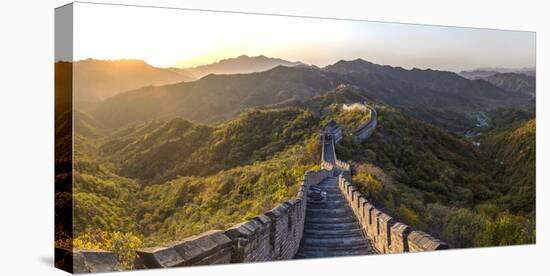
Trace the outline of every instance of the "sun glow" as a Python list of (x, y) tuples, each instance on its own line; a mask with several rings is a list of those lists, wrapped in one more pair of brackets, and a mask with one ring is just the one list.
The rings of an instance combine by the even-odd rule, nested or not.
[(155, 66), (164, 67), (191, 67), (241, 55), (257, 56), (262, 55), (323, 66), (344, 59), (363, 58), (377, 63), (413, 67), (455, 70), (479, 66), (520, 67), (535, 65), (535, 33), (526, 32), (487, 30), (372, 22), (306, 18), (169, 9), (154, 9), (138, 7), (76, 3), (74, 21), (75, 60), (90, 58), (103, 59), (141, 59)]

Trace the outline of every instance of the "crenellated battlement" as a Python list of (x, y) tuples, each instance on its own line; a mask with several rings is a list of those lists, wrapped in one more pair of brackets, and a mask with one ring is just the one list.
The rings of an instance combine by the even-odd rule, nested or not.
[[(351, 169), (348, 163), (337, 159), (335, 151), (335, 144), (334, 139), (329, 139), (331, 143), (323, 143), (323, 163), (326, 160), (334, 160), (333, 164), (326, 165), (327, 168), (331, 165), (338, 177), (338, 185), (340, 189), (360, 224), (365, 236), (370, 239), (377, 250), (381, 253), (390, 253), (413, 252), (427, 251), (445, 249), (449, 248), (447, 244), (421, 231), (415, 231), (409, 226), (397, 221), (389, 215), (376, 208), (359, 190), (356, 186), (351, 183)], [(368, 122), (358, 128), (354, 133), (359, 141), (363, 141), (372, 135), (377, 124), (377, 112), (373, 107), (367, 106), (371, 111), (371, 118)], [(325, 146), (331, 147), (325, 150)], [(333, 154), (333, 156), (324, 156), (327, 155)]]
[[(357, 221), (357, 230), (335, 227), (329, 224), (320, 229), (308, 229), (313, 233), (331, 237), (321, 242), (325, 248), (320, 256), (332, 256), (326, 249), (334, 248), (341, 250), (350, 242), (358, 244), (359, 254), (414, 252), (447, 249), (447, 244), (421, 231), (414, 230), (409, 226), (397, 221), (389, 215), (376, 208), (352, 183), (350, 163), (336, 159), (335, 144), (340, 140), (331, 133), (325, 131), (321, 133), (322, 147), (321, 170), (306, 172), (300, 184), (300, 188), (295, 197), (262, 214), (224, 230), (213, 230), (162, 246), (138, 249), (135, 264), (135, 269), (150, 268), (162, 268), (213, 264), (258, 262), (294, 259), (303, 244), (307, 248), (315, 245), (321, 241), (305, 243), (303, 239), (305, 231), (308, 201), (308, 192), (312, 186), (333, 181), (338, 187), (330, 188), (332, 193), (339, 190), (344, 203), (337, 209), (331, 210), (317, 209), (308, 213), (337, 215), (349, 208), (342, 209), (346, 202), (351, 210), (342, 225), (356, 224), (348, 220), (354, 216)], [(82, 273), (116, 271), (120, 270), (113, 252), (97, 250), (68, 250), (57, 248), (66, 257), (62, 258), (68, 270)], [(377, 122), (376, 110), (368, 105), (371, 110), (371, 117), (369, 122), (359, 127), (354, 133), (360, 141), (367, 139), (373, 132)], [(332, 124), (332, 129), (341, 129), (336, 125)], [(340, 217), (328, 219), (340, 221)], [(339, 233), (349, 236), (343, 238)]]
[(121, 269), (118, 264), (117, 259), (114, 253), (97, 249), (71, 249), (56, 247), (55, 250), (55, 255), (58, 256), (55, 263), (56, 267), (64, 268), (66, 270), (72, 273), (96, 273), (105, 272), (120, 271)]
[(366, 236), (373, 241), (373, 244), (380, 253), (391, 253), (414, 252), (437, 250), (449, 248), (447, 244), (421, 231), (416, 231), (407, 225), (397, 221), (389, 215), (378, 209), (352, 184), (346, 179), (343, 173), (339, 175), (339, 186), (341, 191), (351, 207), (356, 217), (360, 223), (363, 231)]
[(317, 184), (326, 178), (332, 176), (332, 171), (322, 170), (316, 172), (309, 171), (305, 174), (296, 197), (286, 201), (271, 210), (252, 219), (241, 223), (225, 230), (213, 230), (179, 241), (173, 242), (163, 247), (145, 248), (137, 251), (138, 258), (136, 262), (136, 268), (154, 268), (188, 266), (212, 264), (257, 262), (293, 259), (298, 250), (303, 232), (306, 213), (307, 192), (310, 186)]
[(377, 113), (376, 109), (369, 105), (365, 105), (370, 111), (370, 121), (358, 127), (354, 132), (355, 137), (357, 138), (359, 142), (361, 142), (367, 139), (371, 136), (375, 129), (377, 125)]

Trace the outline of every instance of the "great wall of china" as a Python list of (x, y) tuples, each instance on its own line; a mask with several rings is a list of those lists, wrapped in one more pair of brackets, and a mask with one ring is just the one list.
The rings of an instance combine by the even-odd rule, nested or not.
[[(147, 268), (162, 268), (214, 264), (260, 262), (304, 258), (429, 251), (449, 248), (447, 244), (421, 231), (414, 230), (409, 226), (397, 221), (389, 215), (378, 209), (352, 184), (352, 172), (349, 164), (337, 159), (335, 148), (336, 140), (331, 133), (321, 132), (322, 152), (321, 169), (315, 172), (309, 171), (304, 175), (299, 191), (294, 198), (286, 201), (269, 211), (256, 217), (225, 230), (213, 230), (159, 247), (144, 248), (137, 251), (136, 269)], [(119, 271), (116, 256), (111, 252), (96, 250), (67, 250), (56, 248), (67, 266), (76, 273)], [(359, 141), (364, 141), (372, 135), (377, 124), (377, 114), (375, 108), (369, 107), (371, 114), (369, 122), (359, 127), (354, 133)], [(313, 199), (310, 195), (311, 189), (323, 195), (321, 199)]]

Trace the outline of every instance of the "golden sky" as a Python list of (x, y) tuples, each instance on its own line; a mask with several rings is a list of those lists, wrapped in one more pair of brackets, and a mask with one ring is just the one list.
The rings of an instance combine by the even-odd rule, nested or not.
[(119, 59), (124, 58), (141, 59), (155, 66), (164, 67), (172, 66), (189, 67), (208, 63), (245, 54), (251, 56), (263, 55), (323, 66), (333, 63), (341, 59), (349, 60), (359, 58), (378, 63), (406, 67), (430, 68), (455, 71), (479, 67), (530, 67), (535, 65), (535, 33), (529, 32), (507, 31), (374, 22), (258, 15), (250, 14), (213, 12), (76, 3), (74, 14), (74, 60), (90, 58), (103, 59)]

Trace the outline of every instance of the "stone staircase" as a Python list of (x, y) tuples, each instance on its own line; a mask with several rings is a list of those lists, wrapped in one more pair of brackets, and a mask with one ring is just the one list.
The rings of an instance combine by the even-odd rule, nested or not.
[(327, 192), (325, 201), (321, 202), (308, 199), (304, 231), (299, 250), (296, 256), (297, 259), (310, 258), (375, 254), (377, 253), (369, 239), (365, 238), (360, 225), (339, 188), (337, 177), (328, 177), (316, 186)]

